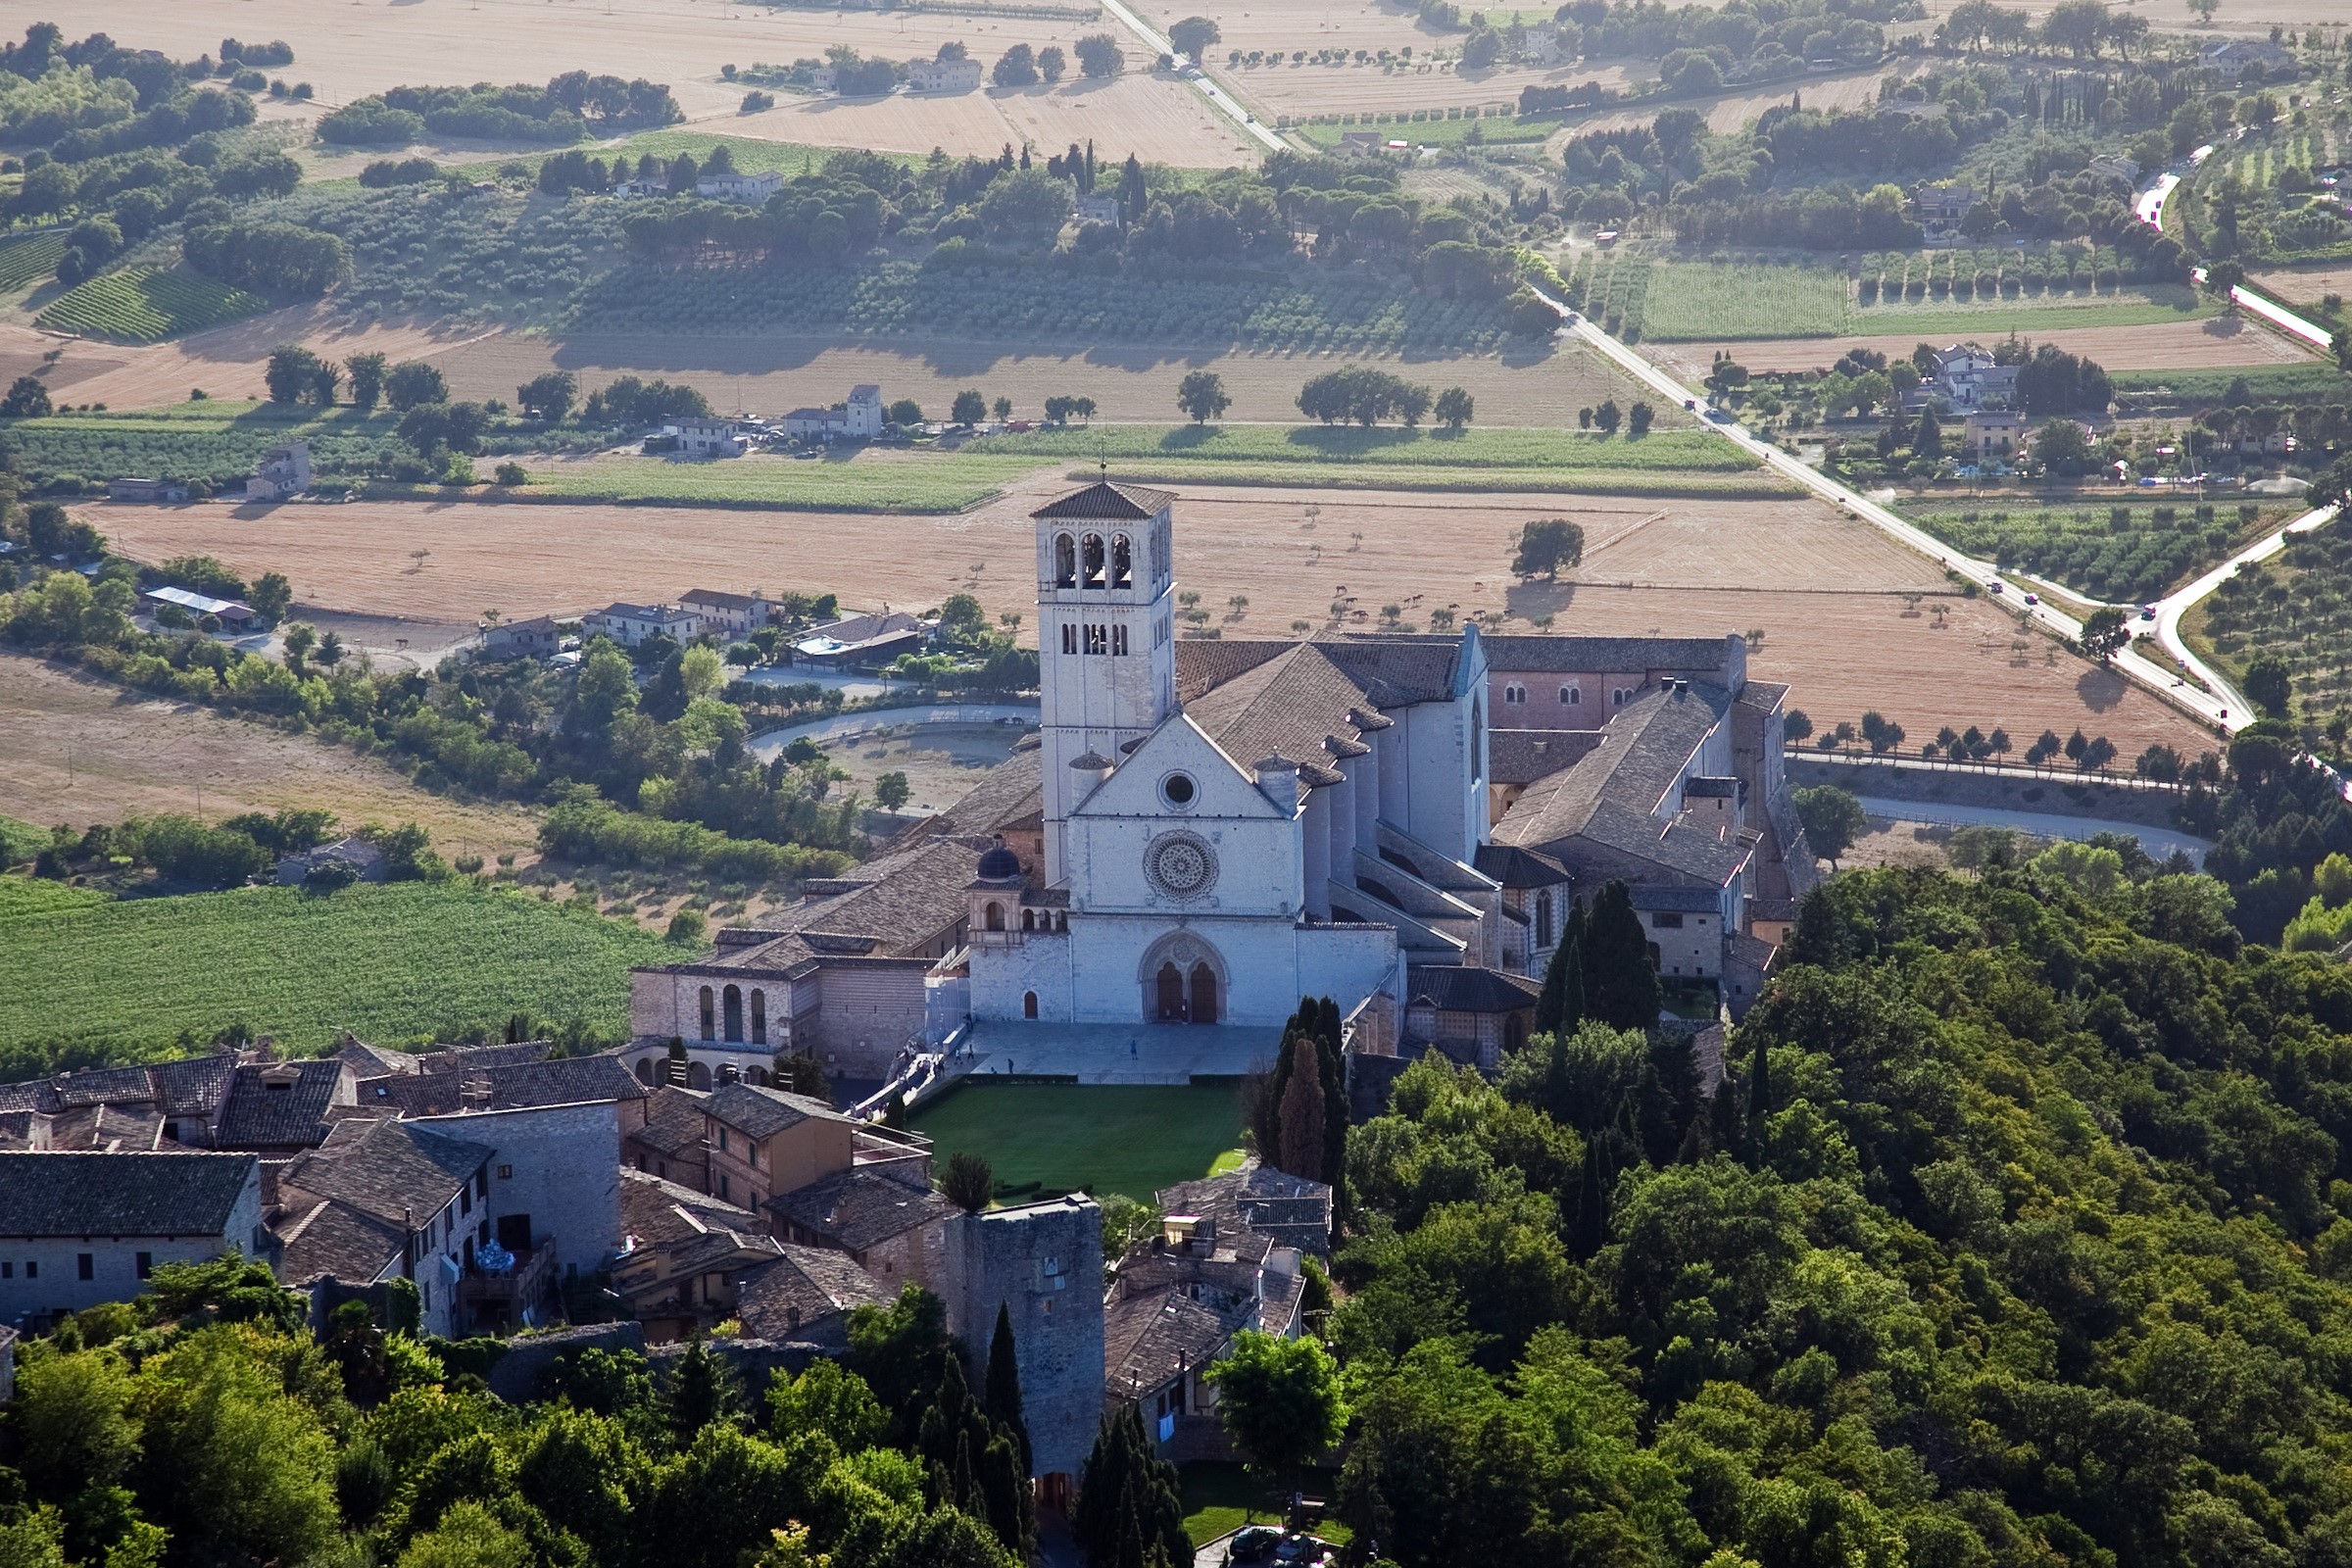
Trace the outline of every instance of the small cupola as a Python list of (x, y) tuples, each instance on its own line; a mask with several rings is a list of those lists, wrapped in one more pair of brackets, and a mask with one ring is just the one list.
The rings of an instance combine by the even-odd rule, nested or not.
[(1002, 836), (998, 836), (991, 847), (980, 855), (976, 869), (976, 879), (984, 882), (1018, 883), (1024, 875), (1018, 855), (1006, 845)]

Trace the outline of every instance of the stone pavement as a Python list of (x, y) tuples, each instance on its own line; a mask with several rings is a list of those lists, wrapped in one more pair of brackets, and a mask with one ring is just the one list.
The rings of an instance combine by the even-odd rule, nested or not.
[(1011, 1074), (1073, 1077), (1083, 1084), (1185, 1084), (1198, 1076), (1232, 1077), (1272, 1062), (1280, 1044), (1280, 1025), (1069, 1024), (1023, 1020), (986, 1020), (973, 1024), (970, 1051), (977, 1059), (971, 1075)]

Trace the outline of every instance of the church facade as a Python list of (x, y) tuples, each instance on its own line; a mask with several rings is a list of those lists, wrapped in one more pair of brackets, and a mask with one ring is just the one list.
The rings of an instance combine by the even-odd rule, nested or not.
[(1798, 838), (1778, 764), (1782, 687), (1747, 680), (1743, 640), (1436, 635), (1336, 636), (1303, 641), (1178, 637), (1175, 495), (1106, 479), (1033, 514), (1042, 695), (1040, 734), (956, 805), (793, 908), (719, 934), (715, 956), (636, 974), (637, 1055), (681, 1037), (701, 1073), (760, 1079), (773, 1053), (808, 1052), (847, 1074), (878, 1072), (967, 1029), (1008, 1043), (1024, 1024), (1079, 1026), (1125, 1045), (1119, 1031), (1168, 1024), (1277, 1027), (1305, 996), (1332, 996), (1363, 1050), (1436, 1045), (1485, 1061), (1516, 1042), (1572, 901), (1619, 879), (1633, 888), (1663, 975), (1717, 983), (1737, 1010), (1755, 992), (1772, 954), (1754, 919), (1787, 904)]

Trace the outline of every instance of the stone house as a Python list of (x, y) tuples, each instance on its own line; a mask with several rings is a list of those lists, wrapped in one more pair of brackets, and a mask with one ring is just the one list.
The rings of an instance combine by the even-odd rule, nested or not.
[(2023, 452), (2027, 443), (2029, 425), (2025, 416), (2016, 413), (1982, 411), (1970, 413), (1964, 422), (1962, 444), (1978, 464), (2009, 462)]
[(1042, 1503), (1066, 1507), (1101, 1421), (1104, 1400), (1105, 1313), (1101, 1208), (1081, 1195), (954, 1216), (947, 1226), (947, 1267), (939, 1293), (948, 1309), (949, 1331), (970, 1348), (990, 1345), (1001, 1307), (1009, 1319), (1021, 1374), (1024, 1413)]
[(622, 1139), (622, 1163), (638, 1172), (704, 1194), (710, 1192), (708, 1119), (703, 1105), (708, 1094), (664, 1084), (654, 1089), (647, 1101), (645, 1121)]
[(653, 637), (665, 635), (682, 644), (691, 641), (702, 631), (700, 617), (676, 606), (647, 606), (624, 602), (618, 602), (583, 617), (583, 632), (587, 637), (605, 636), (622, 648), (635, 648)]
[(697, 179), (696, 193), (707, 198), (759, 205), (764, 203), (781, 188), (784, 178), (783, 173), (772, 172), (735, 172), (716, 174), (706, 173)]
[(775, 609), (774, 603), (759, 596), (697, 588), (681, 596), (679, 609), (697, 617), (705, 632), (741, 637), (767, 625)]
[(252, 1153), (102, 1152), (0, 1152), (0, 1322), (44, 1321), (107, 1301), (128, 1300), (140, 1294), (152, 1269), (159, 1264), (204, 1261), (230, 1251), (257, 1254), (266, 1250), (261, 1165)]
[(894, 1295), (907, 1283), (920, 1285), (953, 1301), (944, 1276), (949, 1264), (949, 1229), (961, 1210), (927, 1185), (918, 1187), (874, 1169), (846, 1168), (766, 1200), (771, 1232), (795, 1245), (827, 1248), (847, 1254)]
[[(281, 1282), (317, 1294), (333, 1287), (368, 1287), (398, 1277), (416, 1284), (424, 1332), (460, 1338), (475, 1328), (475, 1317), (461, 1290), (480, 1251), (491, 1246), (492, 1148), (394, 1118), (359, 1115), (339, 1121), (321, 1146), (296, 1156), (275, 1175), (272, 1224), (282, 1251)], [(545, 1302), (544, 1287), (553, 1280), (542, 1274), (540, 1295), (511, 1303), (512, 1321), (529, 1325)]]
[(975, 90), (983, 80), (980, 61), (967, 57), (959, 59), (911, 62), (907, 68), (907, 87), (913, 92), (954, 92)]
[(483, 656), (493, 659), (549, 658), (561, 650), (562, 632), (552, 616), (542, 615), (521, 620), (485, 625), (482, 630)]
[(307, 442), (298, 440), (267, 450), (261, 460), (254, 474), (246, 481), (246, 496), (249, 501), (275, 501), (298, 495), (309, 488), (313, 477), (312, 458)]

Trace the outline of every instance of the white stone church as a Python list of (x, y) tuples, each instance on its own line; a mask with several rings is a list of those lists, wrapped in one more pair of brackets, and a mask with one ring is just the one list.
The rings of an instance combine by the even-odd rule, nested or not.
[(810, 1051), (847, 1077), (883, 1075), (913, 1052), (950, 1043), (1002, 1054), (1005, 1069), (1147, 1078), (1247, 1067), (1306, 995), (1336, 998), (1361, 1051), (1438, 1048), (1488, 1063), (1522, 1037), (1570, 900), (1623, 879), (1652, 931), (1660, 973), (1716, 991), (1737, 1011), (1752, 999), (1812, 861), (1800, 851), (1779, 765), (1783, 687), (1746, 680), (1743, 640), (1377, 635), (1292, 641), (1178, 638), (1174, 494), (1103, 480), (1035, 513), (1042, 732), (956, 806), (792, 909), (721, 935), (712, 959), (637, 972), (633, 1058), (647, 1078), (672, 1036), (687, 1043), (695, 1080), (760, 1079), (776, 1051)]

